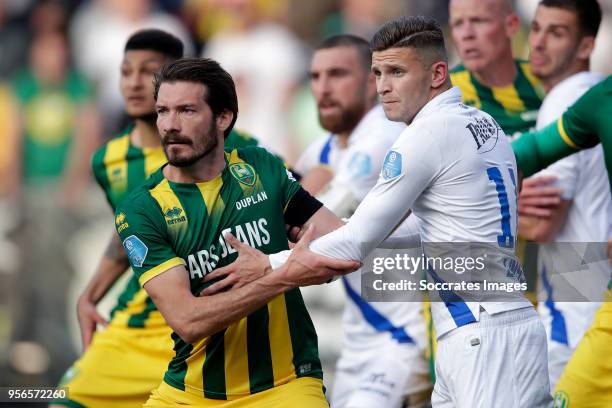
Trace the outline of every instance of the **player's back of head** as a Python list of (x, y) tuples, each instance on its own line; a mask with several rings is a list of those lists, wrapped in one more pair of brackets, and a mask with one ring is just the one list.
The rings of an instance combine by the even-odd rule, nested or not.
[(183, 57), (184, 47), (182, 41), (170, 33), (157, 29), (145, 29), (136, 32), (130, 36), (124, 48), (124, 52), (136, 50), (147, 50), (159, 52), (172, 59), (178, 59)]

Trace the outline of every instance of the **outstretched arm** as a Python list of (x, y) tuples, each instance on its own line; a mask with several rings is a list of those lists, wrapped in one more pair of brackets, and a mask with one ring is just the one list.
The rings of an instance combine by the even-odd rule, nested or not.
[[(308, 250), (308, 244), (314, 235), (311, 228), (297, 244), (285, 267), (278, 269), (260, 278), (232, 291), (220, 293), (211, 296), (197, 297), (190, 292), (188, 273), (182, 265), (171, 268), (146, 282), (144, 288), (151, 297), (168, 323), (185, 342), (191, 343), (211, 335), (239, 320), (267, 303), (275, 297), (301, 284), (319, 284), (327, 281), (337, 274), (348, 273), (357, 269), (360, 265), (355, 262), (330, 259), (313, 253)], [(234, 240), (238, 251), (255, 250)], [(292, 279), (287, 278), (287, 269), (292, 268)], [(295, 275), (305, 278), (297, 283)]]

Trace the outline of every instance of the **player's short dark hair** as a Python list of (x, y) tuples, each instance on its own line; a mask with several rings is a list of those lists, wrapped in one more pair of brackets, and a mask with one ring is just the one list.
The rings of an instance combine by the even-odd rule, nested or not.
[(157, 29), (144, 29), (137, 32), (130, 36), (125, 46), (124, 52), (135, 50), (150, 50), (159, 52), (172, 59), (178, 59), (183, 57), (184, 47), (182, 41), (173, 35), (164, 31)]
[(447, 61), (443, 32), (439, 24), (435, 19), (421, 16), (405, 16), (387, 22), (375, 33), (370, 43), (370, 47), (373, 52), (386, 50), (392, 48), (413, 48), (418, 52), (425, 64), (432, 63), (436, 61)]
[(227, 137), (231, 131), (237, 119), (238, 113), (238, 104), (236, 91), (234, 82), (230, 74), (223, 69), (218, 62), (207, 58), (184, 58), (164, 64), (158, 73), (155, 74), (154, 83), (154, 98), (157, 100), (159, 89), (162, 83), (169, 83), (181, 81), (203, 84), (206, 88), (204, 95), (204, 100), (209, 106), (215, 118), (225, 111), (229, 111), (234, 115), (231, 124), (224, 132), (224, 136)]
[(324, 49), (336, 48), (337, 47), (354, 47), (357, 51), (361, 61), (366, 71), (370, 71), (372, 60), (370, 46), (367, 40), (357, 36), (348, 34), (342, 34), (329, 37), (325, 39), (317, 46), (316, 51)]
[(538, 4), (547, 7), (564, 9), (576, 14), (579, 26), (580, 32), (582, 36), (596, 36), (602, 19), (602, 12), (598, 0), (543, 0)]

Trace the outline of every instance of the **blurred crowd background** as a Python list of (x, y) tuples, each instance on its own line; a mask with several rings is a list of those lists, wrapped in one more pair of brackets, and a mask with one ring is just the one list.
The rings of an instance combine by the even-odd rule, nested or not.
[[(89, 163), (93, 151), (127, 124), (119, 91), (119, 67), (126, 38), (137, 29), (154, 27), (167, 30), (185, 41), (187, 55), (216, 58), (233, 76), (237, 85), (240, 111), (237, 127), (255, 135), (264, 145), (293, 164), (305, 147), (324, 132), (319, 126), (307, 76), (311, 50), (326, 36), (342, 33), (357, 34), (369, 39), (384, 21), (401, 15), (418, 14), (435, 17), (447, 28), (448, 0), (85, 0), (0, 0), (0, 385), (54, 385), (81, 350), (75, 311), (76, 299), (95, 268), (113, 226), (110, 212), (101, 191), (94, 185)], [(324, 290), (309, 290), (306, 294), (320, 338), (321, 353), (326, 367), (332, 367), (341, 345), (340, 316), (344, 298), (341, 287), (332, 285)], [(593, 71), (612, 72), (612, 0), (601, 0), (604, 16), (592, 65)], [(537, 0), (516, 0), (515, 5), (524, 26), (515, 39), (515, 55), (528, 58), (525, 40)], [(450, 36), (446, 37), (452, 66), (458, 62)], [(108, 312), (115, 294), (111, 293), (101, 307)]]

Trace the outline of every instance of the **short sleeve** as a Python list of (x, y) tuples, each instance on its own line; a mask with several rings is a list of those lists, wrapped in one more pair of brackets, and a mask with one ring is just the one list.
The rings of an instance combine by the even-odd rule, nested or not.
[(125, 201), (117, 209), (115, 217), (115, 226), (134, 272), (137, 276), (141, 285), (153, 278), (173, 267), (185, 264), (184, 260), (176, 255), (167, 236), (163, 225), (158, 221), (156, 215), (161, 213), (154, 202), (145, 199), (145, 192)]

